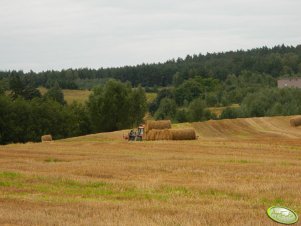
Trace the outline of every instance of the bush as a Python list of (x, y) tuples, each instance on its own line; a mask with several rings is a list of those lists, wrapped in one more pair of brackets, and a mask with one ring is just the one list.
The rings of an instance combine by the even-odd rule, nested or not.
[(256, 93), (250, 94), (245, 97), (243, 101), (241, 107), (243, 117), (261, 117), (265, 116), (286, 115), (290, 115), (301, 114), (301, 90), (299, 89), (288, 88), (284, 89), (271, 88), (269, 89), (263, 89)]
[(163, 98), (160, 103), (159, 107), (154, 116), (156, 120), (157, 119), (159, 120), (166, 119), (174, 119), (176, 114), (177, 107), (175, 101), (173, 99), (167, 98)]
[(61, 104), (66, 104), (65, 100), (64, 99), (64, 95), (62, 90), (59, 86), (57, 82), (53, 87), (48, 90), (44, 96), (45, 98), (50, 99), (56, 101)]
[(175, 120), (180, 123), (189, 121), (188, 111), (184, 109), (178, 109), (175, 116)]
[[(198, 98), (194, 100), (190, 103), (188, 110), (189, 117), (189, 121), (202, 121), (206, 120), (205, 111), (206, 106), (205, 103), (201, 98)], [(207, 115), (208, 117), (208, 112)]]
[(223, 110), (222, 114), (220, 116), (221, 119), (231, 119), (238, 118), (240, 115), (240, 113), (239, 109), (235, 108), (227, 107), (227, 108)]

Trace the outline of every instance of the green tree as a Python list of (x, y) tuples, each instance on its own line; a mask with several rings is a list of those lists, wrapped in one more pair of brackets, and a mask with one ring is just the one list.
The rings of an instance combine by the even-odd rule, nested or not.
[(190, 102), (194, 99), (200, 96), (202, 92), (202, 88), (200, 83), (193, 79), (192, 79), (185, 81), (185, 82), (175, 89), (175, 99), (177, 104), (181, 106), (182, 106), (185, 100), (189, 102)]
[(0, 79), (0, 95), (4, 95), (6, 90), (7, 90), (7, 85), (5, 80), (4, 79)]
[(138, 88), (132, 90), (132, 92), (130, 98), (130, 115), (133, 126), (136, 126), (143, 121), (143, 117), (145, 116), (147, 109), (147, 100), (146, 95), (144, 89), (140, 86), (138, 86)]
[(280, 115), (290, 115), (301, 114), (301, 89), (289, 88), (282, 89), (272, 88), (268, 89), (263, 89), (258, 92), (247, 95), (244, 99), (241, 106), (242, 114), (245, 117), (258, 117)]
[(88, 134), (92, 132), (92, 126), (91, 121), (89, 116), (89, 112), (87, 106), (80, 103), (74, 102), (69, 106), (68, 106), (70, 121), (71, 119), (71, 123), (70, 123), (73, 127), (71, 130), (71, 136), (76, 136)]
[(14, 100), (15, 99), (19, 96), (23, 96), (23, 92), (25, 88), (25, 86), (22, 81), (19, 75), (15, 75), (13, 74), (9, 81), (9, 87), (11, 91), (11, 96)]
[(32, 81), (24, 79), (22, 80), (19, 74), (13, 74), (9, 82), (9, 87), (11, 91), (11, 96), (14, 100), (18, 98), (18, 97), (22, 97), (27, 100), (30, 100), (34, 98), (40, 98), (41, 96), (41, 94), (38, 89), (35, 88)]
[(160, 103), (162, 99), (167, 98), (174, 99), (174, 89), (172, 88), (165, 88), (161, 89), (158, 93), (156, 98), (149, 106), (149, 111), (153, 116), (157, 110), (158, 110)]
[(174, 119), (175, 115), (176, 115), (177, 107), (176, 103), (173, 99), (167, 98), (163, 98), (160, 103), (159, 107), (154, 116), (157, 119)]
[(39, 90), (30, 85), (28, 86), (26, 86), (23, 92), (23, 97), (27, 100), (31, 100), (35, 98), (41, 98), (42, 96)]
[(65, 100), (64, 99), (64, 95), (62, 90), (57, 82), (56, 82), (54, 86), (48, 90), (44, 96), (46, 99), (50, 99), (55, 101), (61, 104), (66, 104)]
[(67, 107), (62, 105), (54, 100), (48, 99), (36, 98), (31, 101), (31, 114), (34, 121), (32, 128), (33, 131), (35, 131), (36, 135), (35, 137), (36, 141), (40, 140), (40, 136), (46, 134), (51, 134), (54, 139), (60, 139), (65, 138), (71, 136), (72, 132), (74, 128), (74, 122)]
[(176, 115), (175, 117), (176, 121), (180, 123), (189, 121), (189, 117), (188, 112), (186, 109), (177, 109)]
[(14, 123), (11, 119), (12, 107), (11, 109), (12, 101), (6, 96), (2, 95), (1, 97), (0, 95), (0, 144), (4, 144), (8, 143), (12, 141), (14, 137), (14, 133), (13, 131), (14, 127)]
[(178, 72), (176, 73), (175, 73), (173, 77), (173, 81), (172, 82), (174, 87), (177, 87), (182, 84), (184, 80), (183, 79), (181, 76), (182, 75)]
[(239, 109), (235, 108), (228, 107), (223, 110), (221, 115), (220, 116), (221, 119), (231, 119), (238, 118), (240, 115)]
[[(95, 88), (92, 94), (89, 99), (88, 105), (92, 123), (95, 132), (108, 131), (113, 131), (127, 128), (131, 127), (134, 123), (134, 121), (140, 121), (139, 119), (142, 115), (145, 104), (141, 102), (143, 102), (143, 95), (140, 102), (139, 99), (139, 104), (135, 105), (136, 111), (139, 112), (139, 118), (137, 114), (134, 118), (131, 114), (133, 110), (132, 103), (133, 98), (131, 85), (114, 80), (109, 80), (103, 87), (99, 87)], [(136, 96), (140, 92), (139, 89), (135, 95)]]
[(206, 119), (206, 114), (207, 114), (205, 110), (206, 106), (204, 101), (200, 98), (198, 98), (194, 100), (190, 103), (188, 110), (189, 116), (190, 121), (202, 121)]

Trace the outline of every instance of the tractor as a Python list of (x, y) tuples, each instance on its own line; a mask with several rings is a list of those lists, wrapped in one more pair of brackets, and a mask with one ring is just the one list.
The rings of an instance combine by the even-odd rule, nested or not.
[(141, 124), (137, 129), (137, 130), (132, 129), (128, 134), (129, 135), (124, 136), (124, 139), (127, 139), (129, 141), (141, 141), (143, 140), (144, 130), (144, 125)]

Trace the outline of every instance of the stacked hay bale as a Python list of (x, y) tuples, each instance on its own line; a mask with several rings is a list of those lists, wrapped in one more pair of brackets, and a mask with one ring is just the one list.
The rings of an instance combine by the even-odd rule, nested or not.
[(44, 142), (48, 142), (53, 140), (51, 135), (44, 135), (41, 137), (41, 141)]
[(145, 132), (146, 134), (150, 131), (154, 129), (160, 130), (165, 129), (170, 129), (171, 127), (171, 121), (169, 120), (161, 120), (157, 121), (147, 121), (146, 125), (145, 126)]
[(145, 132), (146, 136), (146, 140), (155, 140), (155, 136), (157, 132), (156, 130), (152, 130), (148, 131), (146, 134)]
[(149, 131), (148, 132), (146, 136), (146, 140), (172, 140), (172, 136), (170, 130), (166, 129), (162, 130), (157, 129), (153, 129)]
[(170, 133), (165, 130), (171, 128), (171, 121), (169, 120), (160, 120), (158, 121), (147, 121), (145, 125), (145, 134), (144, 136), (146, 140), (163, 140), (168, 139)]
[(297, 127), (301, 125), (301, 116), (299, 116), (292, 118), (290, 121), (290, 125), (293, 127)]
[(173, 136), (172, 138), (172, 134), (171, 129), (166, 129), (162, 131), (162, 136), (163, 140), (172, 140)]
[(169, 120), (163, 120), (159, 121), (147, 121), (146, 125), (145, 126), (145, 139), (148, 140), (194, 140), (198, 137), (196, 137), (196, 133), (194, 129), (171, 129), (171, 121)]

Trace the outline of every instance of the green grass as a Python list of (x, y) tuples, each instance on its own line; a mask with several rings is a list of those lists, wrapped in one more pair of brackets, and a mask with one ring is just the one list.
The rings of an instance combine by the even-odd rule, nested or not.
[(155, 188), (139, 188), (132, 185), (122, 184), (123, 185), (109, 183), (98, 181), (81, 181), (55, 177), (35, 176), (22, 175), (18, 173), (10, 172), (0, 172), (0, 192), (2, 187), (6, 187), (2, 192), (6, 197), (23, 198), (33, 198), (39, 200), (56, 201), (60, 200), (70, 202), (78, 202), (86, 200), (92, 200), (96, 201), (103, 200), (113, 201), (124, 200), (155, 200), (166, 201), (173, 197), (193, 197), (210, 196), (223, 197), (235, 199), (239, 199), (242, 195), (234, 193), (229, 193), (222, 191), (212, 189), (204, 191), (200, 191), (195, 189), (191, 189), (184, 187), (162, 186)]
[[(67, 200), (81, 200), (90, 199), (97, 200), (101, 199), (110, 200), (116, 200), (149, 199), (166, 200), (168, 194), (164, 192), (156, 190), (141, 189), (128, 185), (123, 185), (121, 186), (103, 182), (95, 181), (84, 182), (80, 181), (61, 178), (34, 176), (26, 176), (11, 172), (0, 172), (0, 187), (6, 187), (4, 194), (8, 196), (18, 197), (20, 194), (24, 199), (24, 196), (32, 196), (32, 194), (37, 194), (39, 198), (50, 200), (57, 199), (57, 196)], [(18, 189), (22, 188), (25, 192), (15, 192), (16, 187)]]
[(0, 179), (13, 179), (20, 178), (21, 176), (21, 174), (14, 172), (9, 172), (3, 171), (5, 172), (0, 172)]
[(0, 172), (0, 188), (3, 187), (10, 187), (14, 186), (15, 187), (19, 187), (21, 186), (20, 182), (21, 176), (21, 174), (13, 172), (8, 172), (4, 171), (6, 172)]

